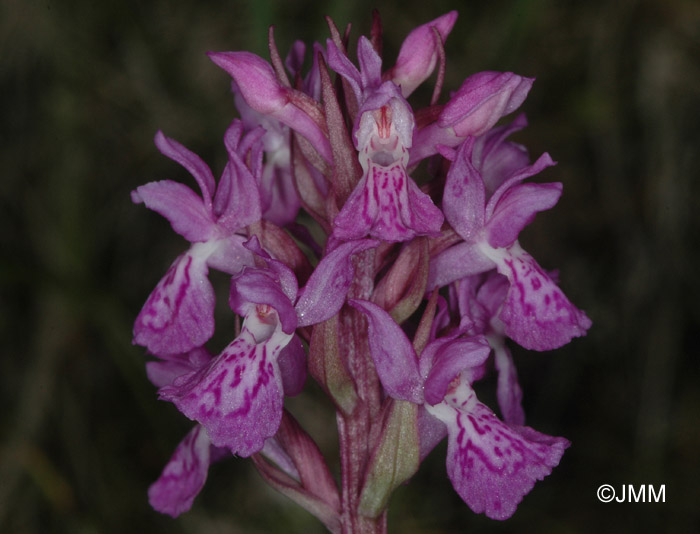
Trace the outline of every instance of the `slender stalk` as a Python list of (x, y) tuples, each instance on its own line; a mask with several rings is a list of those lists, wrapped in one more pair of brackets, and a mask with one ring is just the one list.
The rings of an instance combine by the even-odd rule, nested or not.
[[(349, 371), (353, 378), (359, 399), (353, 412), (348, 415), (338, 411), (337, 420), (339, 435), (342, 479), (341, 488), (341, 520), (343, 534), (386, 534), (386, 513), (376, 518), (369, 518), (359, 513), (360, 494), (373, 446), (370, 439), (373, 434), (372, 424), (377, 421), (381, 405), (381, 393), (380, 384), (372, 361), (366, 336), (367, 328), (366, 320), (363, 315), (355, 310), (347, 308), (341, 312), (340, 330), (339, 334), (341, 350)], [(357, 255), (355, 262), (355, 278), (348, 294), (350, 298), (369, 299), (373, 290), (374, 268), (374, 250), (369, 250)]]

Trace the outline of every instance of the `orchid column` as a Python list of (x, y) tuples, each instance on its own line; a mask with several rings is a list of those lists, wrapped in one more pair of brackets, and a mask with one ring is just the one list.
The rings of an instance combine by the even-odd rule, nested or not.
[[(356, 63), (348, 56), (348, 41), (329, 18), (330, 40), (313, 45), (309, 72), (302, 73), (306, 46), (297, 41), (283, 62), (270, 32), (271, 63), (249, 52), (209, 53), (213, 62), (231, 75), (234, 96), (241, 118), (233, 121), (223, 140), (230, 159), (218, 182), (202, 159), (159, 132), (155, 145), (194, 176), (202, 195), (175, 181), (152, 182), (137, 189), (132, 198), (163, 215), (190, 244), (149, 297), (134, 326), (134, 342), (143, 345), (155, 359), (147, 364), (148, 377), (159, 389), (159, 398), (173, 403), (194, 425), (148, 493), (153, 508), (176, 517), (189, 509), (204, 484), (211, 463), (230, 456), (250, 457), (266, 481), (320, 519), (332, 533), (386, 533), (386, 512), (393, 489), (410, 479), (439, 440), (448, 439), (447, 474), (456, 491), (472, 510), (498, 520), (510, 518), (525, 495), (557, 465), (569, 442), (526, 427), (515, 363), (508, 347), (513, 341), (530, 350), (553, 350), (586, 333), (591, 321), (569, 301), (555, 281), (518, 243), (519, 234), (538, 212), (555, 206), (563, 186), (523, 182), (555, 163), (545, 153), (532, 164), (525, 148), (508, 140), (509, 134), (527, 125), (522, 114), (509, 123), (501, 120), (522, 105), (534, 80), (511, 73), (483, 72), (470, 76), (444, 104), (439, 103), (446, 65), (444, 43), (458, 16), (453, 11), (413, 30), (403, 42), (395, 66), (384, 68), (381, 56), (381, 24), (376, 14), (369, 37), (359, 37)], [(286, 397), (302, 392), (308, 371), (335, 405), (340, 447), (339, 484), (313, 439), (284, 407)], [(230, 275), (229, 307), (242, 321), (225, 349), (212, 347), (215, 294), (207, 276), (210, 268)], [(472, 385), (492, 371), (498, 374), (496, 397), (501, 417), (477, 398)], [(437, 70), (431, 105), (414, 110), (408, 98)]]

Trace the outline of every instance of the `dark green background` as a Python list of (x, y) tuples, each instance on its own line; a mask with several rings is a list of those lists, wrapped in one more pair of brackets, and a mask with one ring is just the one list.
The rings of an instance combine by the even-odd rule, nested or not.
[[(197, 151), (220, 173), (226, 156), (220, 139), (234, 115), (228, 76), (203, 55), (208, 50), (252, 50), (266, 56), (266, 27), (276, 23), (278, 45), (285, 52), (294, 39), (326, 39), (324, 14), (331, 14), (341, 26), (354, 22), (353, 38), (368, 32), (372, 4), (365, 2), (210, 2), (121, 2), (4, 0), (0, 6), (0, 403), (0, 531), (11, 533), (195, 533), (323, 532), (316, 520), (265, 486), (247, 459), (218, 463), (192, 511), (176, 521), (151, 511), (145, 496), (189, 424), (171, 405), (159, 402), (143, 371), (144, 351), (131, 345), (131, 325), (148, 293), (186, 243), (158, 216), (130, 203), (129, 192), (140, 184), (156, 179), (190, 180), (180, 168), (159, 154), (151, 142), (158, 128)], [(404, 36), (414, 27), (456, 7), (461, 15), (447, 43), (447, 90), (455, 90), (466, 76), (480, 70), (509, 70), (538, 79), (524, 106), (532, 126), (517, 136), (536, 155), (546, 150), (560, 163), (536, 179), (564, 182), (563, 200), (525, 231), (520, 242), (547, 268), (559, 268), (564, 290), (595, 322), (588, 336), (550, 354), (516, 352), (530, 425), (546, 433), (566, 436), (574, 443), (550, 477), (537, 485), (511, 520), (501, 524), (473, 515), (454, 493), (444, 473), (444, 445), (433, 453), (410, 484), (399, 489), (391, 501), (390, 533), (539, 532), (688, 532), (700, 523), (700, 446), (698, 368), (698, 201), (700, 129), (700, 8), (694, 0), (591, 2), (535, 0), (480, 2), (404, 0), (379, 6), (385, 29), (385, 65), (391, 65)], [(313, 385), (291, 407), (334, 460), (333, 414)], [(595, 491), (602, 484), (666, 484), (666, 504), (600, 504)], [(429, 99), (429, 89), (416, 98)]]

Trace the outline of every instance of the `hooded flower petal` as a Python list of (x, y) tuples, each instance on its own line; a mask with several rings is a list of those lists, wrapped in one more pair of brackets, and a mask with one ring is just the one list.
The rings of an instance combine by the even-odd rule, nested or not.
[(291, 335), (297, 327), (297, 316), (289, 297), (283, 291), (279, 280), (272, 271), (253, 268), (246, 270), (239, 276), (232, 280), (229, 303), (231, 308), (241, 315), (248, 315), (251, 309), (261, 305), (273, 308), (276, 312), (275, 318), (279, 317), (284, 332)]
[(527, 126), (527, 121), (525, 115), (521, 113), (509, 124), (493, 128), (488, 132), (476, 139), (472, 154), (472, 162), (482, 175), (488, 197), (509, 177), (519, 170), (528, 166), (530, 162), (529, 154), (525, 147), (517, 143), (506, 141), (507, 137)]
[(158, 511), (176, 517), (190, 509), (195, 498), (203, 487), (207, 477), (209, 465), (212, 461), (212, 446), (205, 430), (198, 424), (187, 435), (179, 445), (157, 481), (151, 485), (148, 491), (149, 501), (152, 507)]
[(425, 383), (425, 401), (433, 405), (442, 401), (446, 394), (450, 384), (463, 370), (478, 367), (484, 363), (491, 352), (491, 348), (483, 336), (458, 338), (441, 346), (435, 356), (429, 373)]
[(436, 36), (433, 28), (437, 29), (440, 38), (444, 42), (454, 26), (458, 15), (456, 11), (452, 11), (432, 21), (417, 27), (411, 31), (402, 44), (399, 53), (395, 66), (387, 73), (387, 77), (400, 87), (404, 97), (408, 97), (419, 85), (429, 77), (435, 68), (438, 58), (438, 46), (436, 42)]
[(145, 346), (149, 351), (157, 355), (185, 353), (196, 347), (202, 346), (213, 335), (215, 298), (213, 289), (207, 277), (208, 270), (206, 260), (207, 254), (198, 252), (208, 245), (194, 245), (190, 251), (176, 259), (166, 274), (153, 291), (136, 319), (134, 327), (134, 343)]
[(575, 337), (583, 336), (591, 325), (591, 321), (584, 312), (576, 308), (547, 274), (528, 253), (524, 251), (517, 241), (506, 249), (493, 249), (486, 245), (481, 248), (496, 264), (498, 272), (506, 276), (510, 283), (510, 288), (499, 316), (505, 325), (505, 333), (523, 347), (533, 350), (552, 350), (565, 344)]
[(474, 74), (466, 79), (460, 88), (445, 106), (436, 121), (416, 131), (409, 164), (412, 165), (437, 152), (437, 145), (456, 146), (469, 136), (477, 137), (486, 133), (504, 116), (516, 110), (525, 99), (534, 81), (534, 78), (526, 78), (510, 72), (503, 73), (487, 71)]
[(230, 230), (236, 230), (261, 220), (261, 204), (259, 186), (260, 176), (255, 176), (245, 160), (250, 156), (252, 169), (262, 172), (262, 144), (260, 140), (265, 132), (262, 128), (258, 128), (243, 136), (243, 123), (237, 120), (227, 129), (224, 140), (229, 156), (229, 161), (224, 171), (220, 186), (227, 185), (225, 196), (219, 194), (218, 189), (216, 200), (220, 211), (218, 223)]
[(559, 462), (569, 444), (567, 440), (541, 434), (528, 427), (511, 427), (500, 421), (489, 408), (478, 401), (473, 391), (464, 379), (448, 393), (444, 402), (427, 410), (446, 424), (448, 431), (447, 472), (456, 491), (475, 513), (484, 513), (492, 519), (506, 519), (514, 513), (517, 506), (538, 480), (543, 480)]
[(438, 124), (442, 127), (451, 127), (457, 136), (463, 138), (467, 136), (478, 136), (490, 130), (500, 118), (514, 111), (522, 104), (531, 88), (535, 79), (522, 77), (511, 72), (502, 73), (486, 71), (475, 74), (467, 78), (445, 107), (438, 120)]
[(311, 102), (311, 98), (290, 88), (285, 87), (280, 84), (271, 66), (264, 60), (251, 52), (209, 52), (209, 56), (212, 61), (231, 75), (239, 89), (242, 96), (250, 107), (259, 113), (273, 117), (299, 133), (306, 138), (326, 161), (332, 161), (330, 145), (326, 134), (317, 121), (298, 105), (302, 100)]

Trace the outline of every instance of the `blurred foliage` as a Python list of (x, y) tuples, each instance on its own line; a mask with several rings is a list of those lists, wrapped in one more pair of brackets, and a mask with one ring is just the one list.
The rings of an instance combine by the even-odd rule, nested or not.
[[(183, 171), (156, 151), (151, 139), (158, 128), (195, 150), (219, 173), (226, 157), (220, 139), (234, 114), (228, 76), (209, 62), (204, 51), (249, 49), (266, 56), (267, 26), (275, 23), (278, 46), (285, 51), (296, 38), (323, 40), (327, 35), (323, 14), (331, 14), (341, 27), (352, 20), (354, 37), (369, 31), (371, 4), (365, 1), (147, 2), (5, 0), (0, 6), (0, 168), (0, 333), (3, 349), (0, 372), (0, 532), (17, 533), (195, 532), (200, 533), (323, 532), (314, 519), (265, 486), (247, 460), (217, 463), (192, 511), (176, 521), (152, 512), (145, 493), (190, 425), (171, 405), (159, 402), (143, 371), (144, 351), (131, 345), (131, 323), (149, 292), (184, 244), (163, 219), (130, 202), (129, 192), (140, 183), (164, 178), (189, 180)], [(511, 70), (538, 79), (524, 107), (532, 125), (517, 137), (536, 155), (546, 150), (561, 163), (541, 179), (564, 182), (564, 195), (556, 209), (540, 215), (524, 235), (525, 246), (547, 267), (559, 267), (563, 289), (595, 322), (589, 336), (549, 355), (516, 351), (530, 425), (546, 433), (566, 436), (574, 443), (553, 475), (534, 489), (511, 520), (499, 524), (474, 515), (456, 496), (444, 474), (444, 445), (430, 456), (414, 480), (394, 494), (390, 515), (391, 533), (503, 532), (589, 532), (598, 529), (632, 532), (690, 532), (700, 521), (700, 425), (698, 280), (700, 101), (700, 5), (693, 0), (593, 2), (542, 0), (476, 2), (403, 0), (379, 3), (388, 65), (409, 29), (456, 7), (461, 16), (447, 43), (447, 90), (456, 89), (466, 75), (481, 70)], [(333, 412), (314, 387), (291, 403), (292, 408), (334, 462)], [(601, 484), (666, 484), (666, 504), (600, 504), (594, 491)]]

